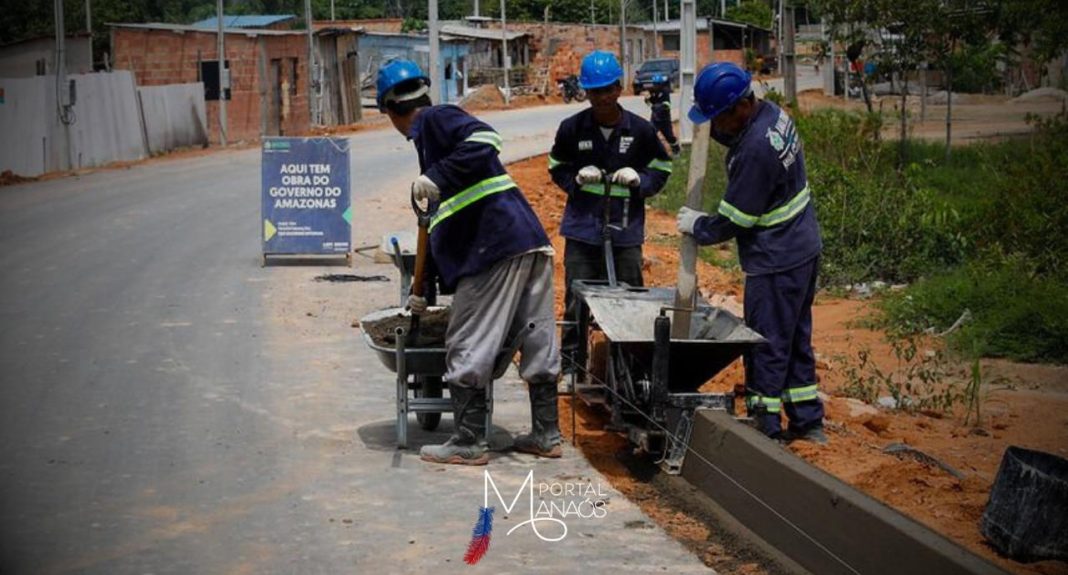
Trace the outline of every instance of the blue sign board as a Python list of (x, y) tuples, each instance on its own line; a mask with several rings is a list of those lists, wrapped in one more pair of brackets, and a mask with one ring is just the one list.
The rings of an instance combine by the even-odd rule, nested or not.
[(349, 142), (342, 138), (264, 138), (262, 152), (262, 233), (264, 255), (281, 254), (348, 254), (351, 248), (351, 211), (349, 168)]

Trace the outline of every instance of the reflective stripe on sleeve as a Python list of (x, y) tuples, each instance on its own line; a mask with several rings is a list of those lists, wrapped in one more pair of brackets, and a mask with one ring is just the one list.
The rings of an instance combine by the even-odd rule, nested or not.
[(476, 131), (466, 138), (465, 141), (470, 142), (484, 143), (493, 146), (499, 153), (502, 148), (502, 139), (496, 132), (490, 131)]

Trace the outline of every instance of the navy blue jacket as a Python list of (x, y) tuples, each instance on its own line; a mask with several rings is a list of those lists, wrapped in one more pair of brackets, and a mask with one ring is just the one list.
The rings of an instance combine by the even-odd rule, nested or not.
[(650, 105), (652, 113), (651, 121), (655, 122), (662, 121), (670, 121), (670, 114), (671, 106), (670, 102), (671, 90), (670, 85), (666, 85), (661, 88), (656, 88), (650, 89), (649, 94), (645, 100)]
[(700, 218), (695, 225), (694, 236), (699, 244), (706, 245), (737, 238), (740, 263), (747, 275), (758, 275), (785, 271), (807, 262), (820, 253), (822, 246), (819, 227), (808, 187), (802, 145), (794, 123), (786, 113), (772, 102), (761, 101), (755, 114), (740, 134), (729, 140), (718, 134), (713, 137), (730, 148), (726, 156), (728, 185), (716, 215)]
[(607, 142), (593, 117), (592, 109), (588, 108), (562, 121), (558, 129), (549, 159), (549, 169), (553, 180), (568, 196), (559, 233), (566, 238), (592, 244), (600, 244), (603, 240), (602, 231), (604, 216), (604, 184), (590, 184), (580, 187), (575, 181), (575, 176), (582, 167), (592, 165), (608, 172), (609, 176), (620, 168), (631, 167), (637, 171), (642, 182), (633, 191), (617, 185), (612, 186), (611, 224), (621, 225), (624, 202), (628, 202), (628, 226), (624, 229), (611, 231), (613, 244), (617, 247), (639, 246), (644, 242), (645, 199), (658, 193), (663, 187), (671, 173), (672, 165), (671, 159), (658, 138), (655, 128), (646, 120), (621, 108), (622, 117)]
[(500, 261), (551, 244), (537, 217), (499, 160), (501, 138), (492, 128), (456, 106), (441, 105), (421, 109), (408, 133), (418, 152), (421, 171), (440, 188), (441, 197), (431, 221), (430, 234), (431, 253), (435, 269), (446, 293), (453, 291), (461, 278), (478, 274)]

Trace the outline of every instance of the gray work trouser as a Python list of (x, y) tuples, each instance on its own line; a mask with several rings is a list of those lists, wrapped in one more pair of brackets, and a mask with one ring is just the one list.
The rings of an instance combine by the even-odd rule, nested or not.
[(556, 338), (552, 257), (543, 253), (534, 252), (502, 260), (486, 271), (460, 280), (453, 298), (450, 321), (446, 333), (446, 366), (445, 381), (456, 385), (483, 389), (492, 382), (495, 360), (502, 349), (530, 322), (535, 326), (526, 336), (519, 348), (521, 355), (519, 370), (521, 378), (532, 384), (556, 382), (560, 371), (560, 355)]

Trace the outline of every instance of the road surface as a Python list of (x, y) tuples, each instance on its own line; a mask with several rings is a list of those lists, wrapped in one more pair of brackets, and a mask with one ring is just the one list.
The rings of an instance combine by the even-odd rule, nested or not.
[[(353, 318), (398, 300), (394, 268), (358, 258), (353, 270), (316, 262), (260, 267), (259, 149), (244, 149), (181, 159), (168, 159), (0, 189), (0, 371), (4, 395), (0, 407), (0, 573), (302, 573), (456, 571), (484, 492), (481, 470), (442, 469), (422, 464), (412, 452), (397, 452), (392, 445), (393, 376), (374, 359), (350, 324)], [(625, 499), (612, 491), (608, 520), (575, 522), (568, 540), (549, 545), (528, 534), (495, 534), (496, 547), (484, 562), (517, 570), (567, 571), (580, 562), (596, 571), (622, 567), (638, 571), (703, 572), (703, 565), (648, 521)], [(355, 245), (374, 243), (387, 231), (411, 226), (406, 184), (417, 174), (412, 145), (388, 128), (351, 137)], [(506, 159), (546, 152), (558, 121), (584, 104), (483, 114), (505, 137)], [(540, 481), (601, 480), (571, 449), (556, 467), (507, 454), (489, 468), (515, 489), (529, 468), (537, 471)], [(500, 387), (498, 423), (513, 434), (528, 426), (523, 386), (514, 380)], [(312, 281), (324, 273), (386, 274), (394, 281), (345, 284)], [(412, 443), (442, 439), (416, 433)], [(639, 99), (627, 98), (627, 105), (645, 112)]]

